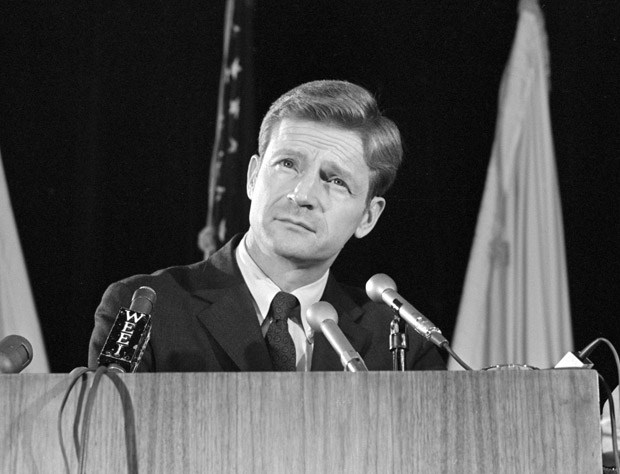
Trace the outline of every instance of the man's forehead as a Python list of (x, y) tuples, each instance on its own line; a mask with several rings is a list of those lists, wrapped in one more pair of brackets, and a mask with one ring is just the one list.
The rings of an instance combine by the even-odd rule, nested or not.
[(363, 161), (363, 146), (361, 138), (357, 132), (345, 129), (335, 124), (318, 122), (307, 120), (285, 118), (277, 124), (272, 133), (267, 149), (274, 153), (286, 150), (302, 154), (310, 150), (316, 150), (328, 152), (346, 160)]

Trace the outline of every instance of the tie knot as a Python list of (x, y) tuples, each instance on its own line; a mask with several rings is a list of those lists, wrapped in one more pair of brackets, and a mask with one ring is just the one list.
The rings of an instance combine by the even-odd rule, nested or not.
[(275, 296), (271, 303), (272, 315), (274, 319), (279, 320), (284, 320), (292, 316), (293, 311), (299, 304), (297, 298), (292, 294), (280, 291)]

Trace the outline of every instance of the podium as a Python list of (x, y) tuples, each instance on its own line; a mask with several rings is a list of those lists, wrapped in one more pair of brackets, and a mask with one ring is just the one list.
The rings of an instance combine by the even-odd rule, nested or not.
[[(189, 473), (240, 474), (332, 474), (351, 473), (403, 474), (602, 473), (597, 375), (593, 370), (558, 370), (510, 370), (471, 372), (379, 372), (357, 373), (329, 372), (293, 373), (174, 373), (120, 375), (129, 392), (135, 408), (139, 472), (153, 474)], [(57, 429), (59, 408), (70, 381), (69, 375), (55, 374), (0, 375), (0, 473), (65, 473)], [(110, 380), (103, 379), (99, 388), (92, 416), (86, 463), (88, 473), (127, 473), (123, 417), (119, 395)], [(63, 437), (70, 453), (73, 473), (78, 469), (71, 436), (78, 397), (74, 390), (63, 413)]]

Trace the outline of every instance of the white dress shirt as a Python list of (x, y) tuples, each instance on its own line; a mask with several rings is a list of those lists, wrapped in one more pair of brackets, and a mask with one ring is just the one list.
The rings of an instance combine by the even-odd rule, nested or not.
[[(300, 304), (302, 326), (288, 318), (288, 328), (294, 342), (296, 354), (296, 371), (309, 371), (311, 367), (312, 352), (314, 339), (314, 333), (306, 320), (306, 310), (313, 304), (319, 301), (324, 291), (329, 273), (329, 269), (316, 281), (290, 292), (297, 298)], [(239, 268), (247, 286), (253, 298), (254, 305), (262, 332), (264, 337), (271, 321), (266, 318), (273, 298), (281, 289), (262, 271), (249, 254), (246, 245), (246, 234), (236, 249), (236, 257)]]

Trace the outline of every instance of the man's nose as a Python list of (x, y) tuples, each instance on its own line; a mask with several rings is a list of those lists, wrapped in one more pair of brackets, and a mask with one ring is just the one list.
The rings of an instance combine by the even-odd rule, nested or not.
[(301, 207), (312, 209), (319, 203), (321, 190), (321, 182), (320, 177), (312, 174), (303, 174), (297, 182), (293, 191), (287, 195), (287, 197)]

